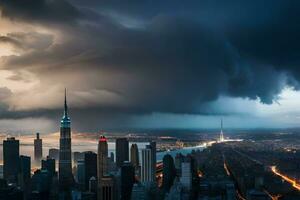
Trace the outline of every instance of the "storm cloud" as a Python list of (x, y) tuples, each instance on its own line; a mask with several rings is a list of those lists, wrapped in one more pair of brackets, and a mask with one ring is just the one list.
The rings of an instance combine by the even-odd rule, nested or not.
[(56, 117), (61, 106), (61, 98), (64, 86), (68, 88), (75, 115), (84, 115), (88, 122), (82, 123), (82, 127), (88, 127), (89, 123), (97, 124), (96, 119), (106, 119), (106, 123), (114, 118), (119, 122), (131, 115), (143, 115), (149, 113), (206, 114), (229, 114), (207, 109), (206, 105), (217, 100), (221, 96), (258, 100), (265, 104), (272, 104), (278, 100), (278, 96), (286, 86), (299, 90), (300, 71), (299, 64), (299, 50), (300, 18), (298, 14), (300, 3), (293, 1), (238, 1), (232, 0), (225, 3), (214, 1), (191, 1), (187, 2), (177, 1), (91, 1), (32, 0), (27, 2), (16, 0), (0, 0), (0, 5), (3, 20), (33, 25), (35, 27), (19, 32), (6, 32), (0, 35), (0, 43), (11, 44), (17, 53), (0, 57), (0, 68), (13, 74), (7, 78), (12, 81), (23, 82), (34, 85), (26, 90), (16, 90), (4, 101), (7, 106), (6, 114), (1, 118), (10, 118), (14, 116), (43, 116)]

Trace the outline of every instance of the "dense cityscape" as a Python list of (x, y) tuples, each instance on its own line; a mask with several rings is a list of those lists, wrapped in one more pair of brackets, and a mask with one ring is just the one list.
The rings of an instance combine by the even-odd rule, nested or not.
[[(180, 140), (172, 141), (167, 137), (166, 142), (160, 139), (159, 150), (156, 141), (149, 137), (144, 149), (139, 149), (137, 143), (132, 143), (130, 147), (128, 137), (115, 137), (115, 152), (108, 153), (108, 138), (102, 135), (98, 139), (97, 152), (90, 151), (80, 152), (72, 152), (71, 120), (68, 112), (67, 99), (65, 93), (64, 112), (61, 122), (59, 144), (59, 149), (51, 148), (46, 158), (43, 157), (43, 144), (41, 136), (38, 132), (34, 141), (34, 157), (32, 161), (30, 156), (21, 155), (20, 148), (20, 141), (14, 137), (9, 137), (3, 141), (3, 172), (0, 187), (0, 199), (33, 200), (53, 200), (57, 199), (88, 200), (137, 200), (144, 199), (171, 200), (175, 199), (182, 200), (196, 199), (201, 200), (215, 200), (219, 199), (232, 200), (258, 200), (300, 199), (299, 144), (287, 139), (283, 143), (282, 138), (289, 138), (286, 134), (272, 135), (257, 134), (244, 136), (236, 135), (236, 137), (244, 137), (244, 139), (232, 139), (224, 136), (222, 119), (220, 132), (218, 138), (192, 142), (193, 140), (186, 139), (187, 146)], [(156, 159), (159, 151), (164, 152), (162, 160)], [(180, 152), (184, 149), (188, 149), (186, 153)], [(132, 138), (139, 138), (135, 134)], [(166, 152), (166, 146), (170, 147)]]

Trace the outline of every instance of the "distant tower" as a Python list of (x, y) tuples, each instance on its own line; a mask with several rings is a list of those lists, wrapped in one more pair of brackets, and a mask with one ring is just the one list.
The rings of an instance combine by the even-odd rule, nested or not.
[(137, 144), (133, 144), (131, 145), (130, 154), (130, 161), (135, 168), (135, 170), (137, 170), (139, 166), (139, 153)]
[(156, 180), (156, 164), (157, 160), (156, 155), (156, 143), (155, 141), (151, 141), (150, 144), (151, 152), (152, 156), (151, 154), (152, 158), (152, 163), (153, 167), (152, 168), (152, 172), (153, 180)]
[(100, 138), (98, 144), (98, 159), (97, 163), (98, 171), (97, 176), (99, 181), (101, 177), (107, 175), (108, 159), (108, 147), (107, 140), (105, 136), (100, 136)]
[(98, 144), (98, 149), (97, 166), (97, 170), (98, 188), (98, 199), (102, 199), (101, 196), (101, 189), (103, 185), (103, 177), (107, 175), (108, 169), (108, 147), (107, 140), (105, 136), (100, 136), (100, 138)]
[(19, 171), (19, 140), (17, 140), (13, 137), (10, 137), (3, 141), (3, 166), (4, 180), (5, 178), (8, 182), (9, 183), (17, 183), (17, 178)]
[(162, 185), (163, 189), (165, 192), (169, 192), (171, 187), (172, 186), (176, 175), (176, 171), (173, 158), (172, 157), (170, 154), (166, 154), (163, 158), (163, 180)]
[(123, 165), (124, 161), (129, 161), (129, 143), (127, 139), (125, 138), (117, 138), (116, 141), (116, 164), (119, 168)]
[(84, 153), (84, 161), (85, 167), (84, 171), (85, 183), (85, 189), (88, 190), (89, 188), (89, 181), (92, 177), (97, 178), (97, 154), (93, 152), (89, 151)]
[(34, 158), (36, 163), (40, 163), (42, 156), (42, 139), (40, 139), (40, 137), (39, 133), (36, 133), (36, 139), (34, 139)]
[(220, 138), (220, 142), (223, 142), (224, 140), (223, 127), (223, 119), (221, 119), (221, 125)]
[(150, 183), (154, 181), (153, 176), (153, 166), (152, 151), (150, 145), (147, 145), (146, 149), (142, 149), (142, 157), (141, 174), (141, 182), (144, 183)]
[(131, 194), (133, 185), (135, 181), (135, 179), (134, 174), (135, 176), (134, 168), (132, 165), (129, 161), (124, 161), (121, 167), (121, 176), (120, 180), (121, 192), (120, 200), (127, 200), (131, 199)]
[(74, 180), (72, 172), (72, 168), (71, 149), (71, 121), (68, 115), (68, 111), (66, 95), (66, 89), (65, 91), (64, 114), (61, 121), (60, 134), (60, 139), (59, 160), (59, 185), (61, 190), (66, 191), (70, 190), (70, 189), (73, 184)]

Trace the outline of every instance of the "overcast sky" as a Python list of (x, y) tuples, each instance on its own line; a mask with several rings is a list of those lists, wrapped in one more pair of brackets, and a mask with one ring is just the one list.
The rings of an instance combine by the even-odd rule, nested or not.
[(218, 128), (220, 123), (220, 118), (224, 118), (225, 128), (275, 128), (300, 127), (300, 94), (299, 90), (300, 72), (300, 1), (288, 0), (230, 0), (226, 1), (208, 0), (133, 0), (129, 1), (71, 0), (0, 0), (0, 132), (57, 132), (62, 113), (64, 88), (68, 89), (68, 99), (74, 131), (85, 132), (107, 129), (154, 128)]

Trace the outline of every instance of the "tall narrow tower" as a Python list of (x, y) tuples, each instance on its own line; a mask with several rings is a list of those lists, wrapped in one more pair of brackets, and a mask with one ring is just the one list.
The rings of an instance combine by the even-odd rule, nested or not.
[(36, 139), (34, 139), (34, 156), (35, 162), (40, 164), (42, 156), (42, 140), (39, 135), (39, 133), (36, 133)]
[(60, 190), (66, 191), (70, 190), (70, 188), (73, 184), (74, 179), (73, 178), (72, 170), (71, 153), (71, 121), (68, 115), (68, 111), (66, 95), (66, 89), (65, 91), (64, 112), (64, 114), (61, 121), (60, 132), (60, 139), (59, 160), (59, 182)]
[(220, 142), (223, 142), (224, 140), (223, 127), (223, 119), (221, 119), (221, 125), (220, 138)]

